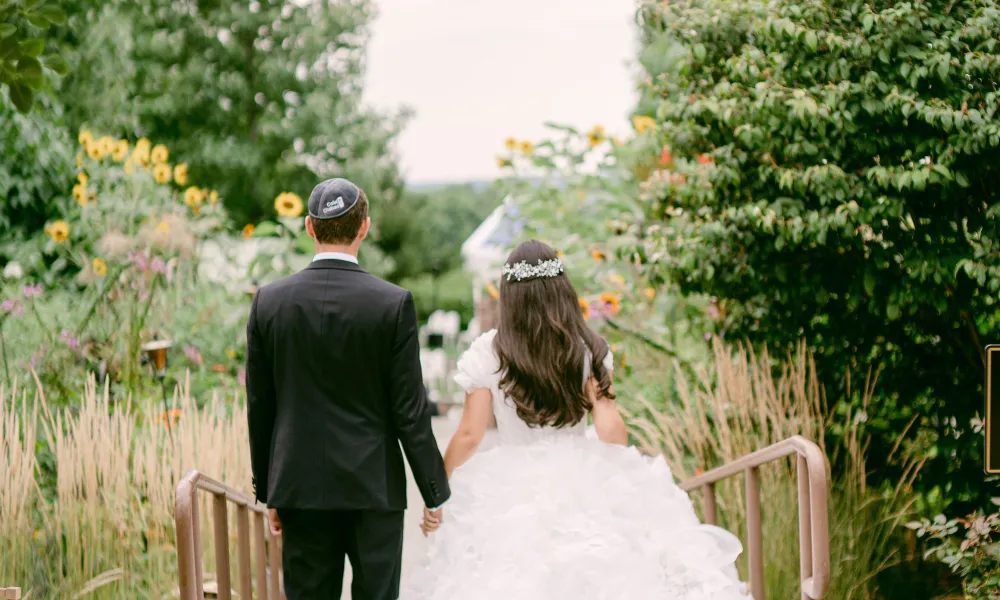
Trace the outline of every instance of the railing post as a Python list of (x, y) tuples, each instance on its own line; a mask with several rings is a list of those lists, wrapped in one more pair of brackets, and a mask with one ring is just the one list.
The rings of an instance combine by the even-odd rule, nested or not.
[(232, 587), (231, 580), (228, 535), (228, 513), (227, 500), (225, 494), (216, 492), (213, 496), (214, 514), (214, 539), (216, 563), (216, 570), (217, 596), (219, 600), (231, 600)]
[[(812, 564), (813, 559), (812, 550), (813, 543), (811, 527), (812, 523), (809, 474), (808, 466), (805, 457), (798, 455), (797, 461), (798, 498), (799, 512), (798, 518), (799, 524), (800, 581), (804, 583), (811, 578), (813, 573)], [(812, 600), (804, 589), (801, 593), (801, 600)]]
[(254, 519), (254, 546), (256, 577), (258, 596), (261, 600), (277, 600), (268, 594), (267, 579), (266, 545), (265, 525), (266, 517), (259, 515), (255, 515)]
[(715, 487), (713, 483), (709, 483), (704, 486), (704, 496), (703, 501), (705, 522), (712, 525), (717, 525), (717, 507), (715, 493)]
[(751, 594), (755, 600), (765, 600), (763, 553), (760, 495), (760, 481), (758, 467), (752, 467), (745, 471), (746, 481), (747, 535), (748, 556)]
[(198, 542), (197, 535), (197, 505), (196, 482), (192, 481), (192, 476), (188, 476), (177, 485), (175, 500), (175, 530), (178, 561), (179, 589), (181, 600), (202, 600), (198, 564), (198, 554), (195, 549)]
[(253, 596), (252, 587), (249, 510), (246, 506), (240, 505), (237, 509), (237, 532), (238, 536), (237, 541), (238, 547), (239, 591), (240, 599), (252, 600)]

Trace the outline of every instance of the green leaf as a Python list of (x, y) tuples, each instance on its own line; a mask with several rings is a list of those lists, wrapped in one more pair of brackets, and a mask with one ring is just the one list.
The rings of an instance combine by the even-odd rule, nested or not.
[(889, 304), (886, 308), (886, 314), (887, 318), (891, 321), (896, 320), (901, 316), (901, 311), (898, 305), (894, 304)]
[(17, 30), (16, 26), (12, 24), (8, 23), (0, 23), (0, 39), (8, 37), (14, 34)]
[(35, 57), (20, 57), (17, 67), (17, 71), (19, 75), (25, 78), (37, 78), (42, 76), (42, 67), (40, 62)]
[(35, 38), (29, 38), (31, 39), (26, 39), (19, 42), (19, 47), (22, 55), (29, 57), (37, 57), (41, 55), (44, 50), (45, 43), (43, 39)]
[(67, 18), (65, 12), (59, 8), (54, 6), (45, 6), (40, 11), (41, 15), (52, 24), (61, 25), (66, 23)]
[(17, 110), (23, 114), (27, 114), (31, 110), (34, 100), (34, 92), (28, 87), (24, 85), (15, 83), (10, 89), (10, 94), (11, 100)]
[(693, 49), (693, 53), (695, 58), (700, 61), (705, 59), (706, 53), (706, 47), (702, 44), (696, 44)]
[(25, 17), (31, 25), (44, 30), (48, 30), (50, 27), (50, 22), (46, 19), (40, 14), (29, 14), (25, 16)]
[(865, 32), (868, 33), (870, 32), (873, 26), (874, 22), (874, 15), (870, 14), (865, 14), (862, 18), (862, 24)]
[(955, 180), (958, 185), (964, 188), (970, 187), (970, 183), (967, 177), (961, 172), (955, 172), (954, 175)]
[(44, 65), (59, 75), (64, 76), (68, 74), (69, 70), (69, 65), (60, 55), (49, 55), (43, 59)]
[(805, 36), (805, 41), (806, 45), (812, 52), (816, 52), (818, 44), (817, 34), (813, 31), (808, 31)]
[(253, 237), (275, 237), (279, 235), (277, 225), (273, 222), (269, 221), (265, 221), (258, 224), (254, 229), (254, 233)]
[(863, 283), (866, 293), (870, 296), (874, 294), (876, 283), (876, 278), (874, 272), (868, 269), (865, 273)]

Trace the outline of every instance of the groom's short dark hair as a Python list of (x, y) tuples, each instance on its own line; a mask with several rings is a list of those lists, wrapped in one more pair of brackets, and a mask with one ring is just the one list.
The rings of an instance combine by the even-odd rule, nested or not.
[(311, 218), (312, 225), (318, 242), (328, 245), (349, 245), (356, 239), (369, 213), (369, 204), (365, 192), (359, 188), (359, 197), (354, 207), (344, 214), (336, 218), (326, 219)]

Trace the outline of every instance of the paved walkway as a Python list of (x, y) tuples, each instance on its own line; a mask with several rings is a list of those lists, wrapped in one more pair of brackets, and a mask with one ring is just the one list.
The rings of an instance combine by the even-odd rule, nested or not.
[[(405, 518), (403, 565), (403, 579), (407, 576), (410, 568), (417, 563), (424, 554), (427, 541), (420, 532), (419, 525), (422, 519), (422, 512), (423, 502), (407, 464), (408, 486), (408, 508)], [(445, 417), (434, 417), (433, 426), (442, 454), (456, 429), (459, 421), (457, 416), (453, 418)], [(350, 600), (350, 568), (348, 564), (343, 597), (346, 600)]]

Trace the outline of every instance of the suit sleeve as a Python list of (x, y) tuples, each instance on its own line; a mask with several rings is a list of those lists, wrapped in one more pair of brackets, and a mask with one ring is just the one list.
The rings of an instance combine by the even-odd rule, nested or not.
[(256, 499), (263, 503), (267, 502), (268, 477), (270, 465), (270, 449), (276, 414), (276, 395), (273, 372), (273, 365), (261, 334), (257, 320), (258, 305), (261, 293), (259, 290), (252, 303), (247, 328), (246, 381), (247, 409), (253, 483)]
[(407, 291), (399, 308), (390, 364), (390, 398), (394, 427), (426, 506), (431, 507), (441, 506), (451, 495), (442, 457), (432, 429), (430, 409), (423, 380), (419, 356), (418, 326), (412, 295)]

